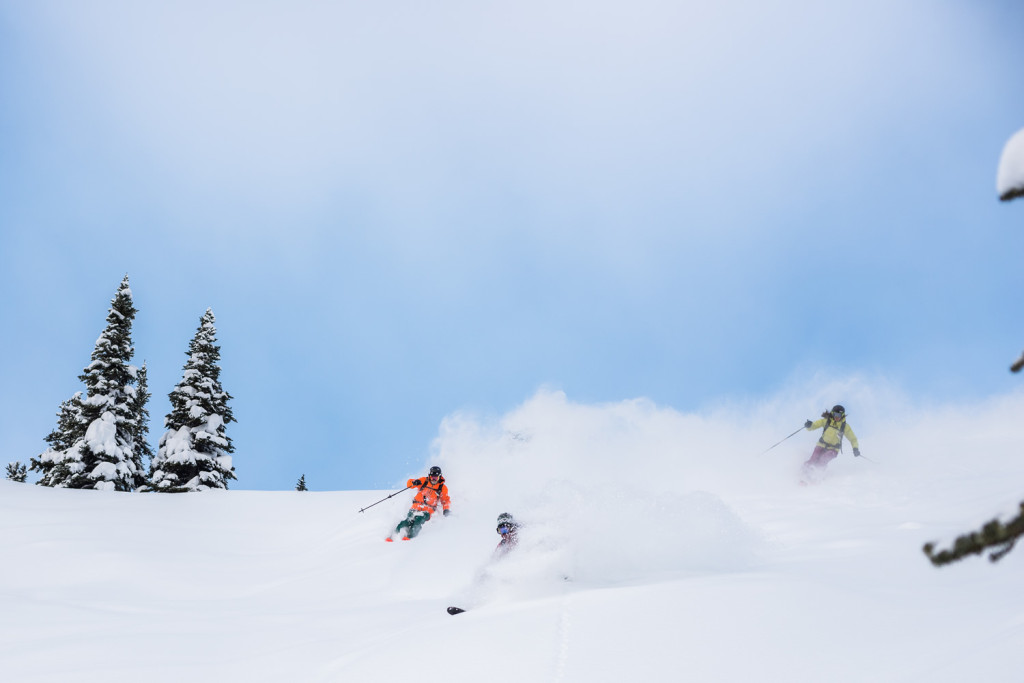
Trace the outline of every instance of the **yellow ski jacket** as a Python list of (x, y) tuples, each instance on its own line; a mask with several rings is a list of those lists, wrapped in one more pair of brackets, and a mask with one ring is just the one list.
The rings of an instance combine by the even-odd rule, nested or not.
[(812, 423), (807, 429), (811, 431), (824, 427), (821, 437), (819, 438), (818, 445), (822, 446), (827, 449), (837, 451), (841, 450), (842, 440), (844, 436), (848, 439), (853, 448), (859, 449), (859, 442), (853, 430), (846, 422), (845, 417), (839, 420), (836, 420), (830, 417), (823, 417)]

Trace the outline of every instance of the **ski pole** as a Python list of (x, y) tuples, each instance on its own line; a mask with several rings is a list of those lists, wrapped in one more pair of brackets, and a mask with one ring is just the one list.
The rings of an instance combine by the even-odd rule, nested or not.
[(359, 514), (365, 511), (364, 510), (368, 509), (405, 491), (413, 487), (410, 486), (395, 492), (378, 501), (359, 510)]
[(771, 450), (798, 433), (806, 428), (802, 427), (770, 447), (763, 452), (762, 454), (766, 453)]

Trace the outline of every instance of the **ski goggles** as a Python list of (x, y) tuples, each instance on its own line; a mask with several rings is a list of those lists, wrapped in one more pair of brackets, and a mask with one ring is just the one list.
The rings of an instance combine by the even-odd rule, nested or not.
[(503, 536), (511, 531), (511, 527), (508, 525), (501, 525), (497, 527), (497, 532)]

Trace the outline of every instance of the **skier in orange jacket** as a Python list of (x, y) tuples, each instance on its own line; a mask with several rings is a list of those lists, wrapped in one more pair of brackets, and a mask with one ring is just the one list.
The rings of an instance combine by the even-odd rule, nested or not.
[(385, 540), (389, 542), (393, 541), (393, 535), (405, 530), (401, 540), (408, 540), (418, 535), (423, 524), (428, 521), (437, 509), (439, 503), (443, 507), (443, 516), (448, 516), (450, 512), (450, 499), (447, 487), (439, 466), (432, 466), (426, 478), (412, 479), (407, 480), (407, 488), (418, 488), (410, 509), (405, 519), (397, 525), (392, 535), (388, 536)]

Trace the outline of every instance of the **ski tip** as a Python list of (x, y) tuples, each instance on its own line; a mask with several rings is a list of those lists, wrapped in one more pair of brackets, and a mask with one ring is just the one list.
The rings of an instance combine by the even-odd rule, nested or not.
[(447, 613), (450, 615), (456, 615), (462, 613), (466, 611), (465, 609), (454, 606), (449, 606), (447, 609)]
[(384, 539), (385, 541), (390, 543), (394, 541), (394, 539), (390, 536), (389, 536)]

